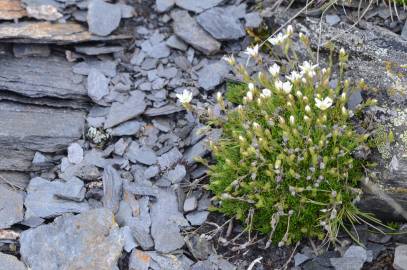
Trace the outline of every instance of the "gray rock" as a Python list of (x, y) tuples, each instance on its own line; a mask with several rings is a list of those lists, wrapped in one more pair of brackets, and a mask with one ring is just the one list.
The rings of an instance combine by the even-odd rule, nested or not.
[(184, 218), (182, 214), (178, 210), (177, 198), (174, 191), (167, 189), (159, 189), (159, 194), (156, 202), (153, 203), (150, 210), (152, 223), (151, 230), (151, 234), (154, 240), (155, 246), (155, 250), (165, 253), (171, 252), (180, 248), (184, 245), (184, 241), (180, 231), (180, 226), (187, 226), (188, 222)]
[(187, 44), (186, 44), (176, 36), (175, 35), (171, 35), (166, 41), (167, 46), (169, 46), (169, 47), (183, 51), (186, 51), (188, 47)]
[(143, 197), (139, 200), (135, 200), (133, 196), (131, 200), (130, 197), (125, 196), (124, 200), (120, 202), (120, 207), (116, 217), (117, 220), (120, 225), (129, 227), (134, 238), (139, 245), (144, 249), (150, 249), (155, 246), (153, 240), (151, 237), (150, 232), (151, 220), (149, 210), (149, 197)]
[[(188, 164), (194, 164), (195, 162), (195, 158), (202, 157), (208, 154), (209, 152), (207, 142), (207, 138), (204, 138), (194, 145), (186, 150), (183, 158), (187, 163)], [(208, 135), (209, 139), (215, 141), (219, 139), (221, 135), (221, 130), (217, 129), (219, 130), (214, 130)]]
[[(199, 26), (195, 19), (190, 16), (187, 11), (178, 10), (170, 14), (174, 21), (173, 28), (175, 34), (184, 41), (203, 53), (209, 55), (216, 53), (220, 50), (221, 44), (213, 38)], [(192, 0), (192, 2), (199, 3), (204, 3), (199, 1)]]
[(325, 17), (327, 23), (332, 26), (338, 24), (341, 20), (339, 16), (335, 14), (331, 14), (333, 15), (326, 15), (326, 19)]
[(113, 136), (125, 136), (134, 135), (139, 132), (142, 126), (142, 122), (135, 120), (131, 120), (133, 121), (128, 121), (117, 126), (111, 130), (110, 134)]
[(122, 17), (122, 12), (120, 6), (107, 3), (101, 0), (91, 0), (88, 7), (88, 11), (87, 20), (89, 27), (90, 32), (100, 36), (106, 36), (113, 32), (119, 25)]
[(102, 199), (104, 207), (110, 209), (115, 213), (119, 208), (119, 203), (122, 195), (123, 187), (123, 181), (118, 171), (111, 166), (107, 166), (104, 170), (103, 177), (102, 176), (103, 184), (103, 199)]
[(395, 250), (393, 266), (395, 269), (396, 270), (406, 270), (407, 268), (407, 245), (399, 245), (401, 246), (397, 246)]
[(101, 208), (88, 211), (75, 216), (70, 215), (66, 215), (56, 218), (53, 223), (41, 226), (37, 228), (24, 231), (21, 235), (20, 241), (21, 247), (20, 251), (23, 260), (30, 269), (37, 270), (57, 270), (64, 269), (69, 270), (86, 269), (113, 270), (117, 269), (117, 262), (121, 254), (124, 243), (123, 237), (114, 221), (114, 216), (110, 210)]
[(154, 151), (148, 147), (146, 146), (141, 146), (136, 142), (133, 141), (128, 148), (126, 153), (125, 155), (131, 162), (135, 163), (139, 162), (145, 165), (152, 165), (156, 163), (157, 161), (157, 157)]
[(25, 190), (29, 182), (30, 178), (28, 174), (24, 173), (7, 171), (0, 171), (0, 184), (4, 184), (11, 185), (19, 189), (24, 190)]
[(257, 28), (261, 25), (262, 21), (262, 17), (260, 16), (259, 12), (252, 12), (250, 13), (249, 13), (244, 16), (246, 24), (245, 22), (246, 29), (247, 28)]
[(358, 91), (354, 91), (349, 97), (347, 104), (348, 109), (350, 110), (354, 110), (363, 100), (360, 90), (356, 90)]
[(223, 0), (208, 0), (204, 1), (186, 0), (176, 0), (176, 5), (184, 9), (195, 12), (195, 13), (199, 13), (205, 10), (216, 6), (219, 5), (225, 1)]
[(102, 61), (94, 59), (90, 59), (83, 62), (78, 63), (73, 66), (72, 67), (72, 71), (77, 74), (84, 75), (89, 75), (89, 74), (92, 69), (96, 69), (103, 73), (106, 76), (111, 77), (115, 77), (116, 75), (116, 68), (117, 64), (115, 61), (107, 60)]
[(156, 44), (152, 44), (148, 39), (147, 41), (143, 42), (141, 46), (142, 46), (142, 50), (149, 56), (153, 58), (165, 58), (169, 56), (170, 54), (170, 50), (167, 46), (165, 42), (160, 42)]
[(69, 162), (73, 164), (79, 164), (83, 159), (84, 153), (82, 147), (77, 143), (73, 143), (68, 147), (67, 151), (68, 153), (67, 157)]
[(171, 129), (170, 123), (169, 119), (161, 118), (162, 119), (158, 118), (157, 119), (153, 119), (152, 122), (155, 127), (164, 132), (169, 132)]
[(158, 12), (161, 13), (169, 11), (175, 4), (175, 0), (156, 0), (156, 7)]
[(85, 202), (79, 202), (84, 199), (85, 191), (84, 185), (81, 180), (73, 178), (65, 182), (58, 180), (52, 182), (39, 177), (32, 178), (27, 188), (27, 195), (24, 203), (26, 210), (25, 218), (36, 217), (46, 218), (53, 217), (66, 213), (79, 213), (88, 210), (90, 206)]
[(13, 53), (15, 57), (20, 58), (29, 56), (42, 57), (48, 57), (50, 54), (50, 49), (48, 45), (36, 44), (13, 44)]
[(147, 178), (147, 180), (152, 178), (158, 175), (160, 171), (158, 166), (151, 166), (144, 171), (144, 176), (146, 180)]
[(198, 201), (197, 201), (196, 197), (192, 196), (192, 197), (187, 198), (184, 202), (183, 208), (184, 212), (190, 212), (196, 209), (198, 205)]
[(129, 144), (129, 142), (127, 139), (126, 141), (122, 138), (120, 138), (114, 145), (114, 153), (120, 156), (124, 156), (123, 155)]
[(238, 18), (235, 17), (224, 8), (213, 8), (208, 10), (207, 10), (197, 16), (197, 22), (208, 32), (217, 40), (235, 40), (245, 36), (245, 32), (243, 27)]
[(402, 29), (401, 36), (402, 39), (407, 40), (407, 19)]
[(88, 76), (87, 81), (88, 96), (95, 102), (97, 103), (105, 96), (109, 94), (109, 90), (108, 86), (109, 82), (109, 78), (108, 80), (103, 73), (96, 69), (91, 69)]
[(295, 267), (299, 266), (310, 259), (309, 257), (301, 253), (297, 253), (294, 257)]
[(15, 257), (11, 255), (5, 254), (0, 252), (0, 270), (25, 270), (27, 269), (25, 265)]
[(104, 126), (106, 128), (110, 128), (126, 121), (134, 118), (138, 116), (144, 112), (146, 107), (146, 104), (144, 99), (145, 95), (140, 91), (135, 91), (124, 103), (114, 102), (111, 107)]
[(186, 215), (186, 217), (189, 222), (192, 226), (199, 226), (203, 224), (206, 221), (209, 214), (209, 212), (207, 211), (195, 211), (197, 212), (193, 212)]
[(138, 249), (133, 250), (133, 251), (130, 256), (129, 263), (129, 270), (149, 270), (151, 259), (151, 257), (147, 254), (149, 253)]
[(194, 257), (195, 259), (200, 260), (204, 260), (208, 258), (211, 253), (214, 253), (214, 249), (211, 243), (206, 239), (204, 235), (199, 236), (195, 234), (193, 234), (186, 237), (185, 238), (185, 242), (188, 249)]
[(36, 166), (44, 167), (52, 165), (52, 163), (46, 156), (39, 152), (35, 152), (35, 154), (32, 163), (35, 167)]
[(83, 45), (79, 46), (75, 46), (75, 51), (79, 53), (82, 53), (88, 55), (95, 55), (108, 54), (112, 53), (121, 52), (124, 50), (123, 47), (119, 46), (86, 46)]
[(178, 148), (175, 147), (172, 149), (158, 158), (158, 162), (162, 170), (168, 169), (174, 166), (177, 162), (181, 160), (182, 156), (183, 155), (179, 152)]
[(207, 91), (212, 90), (217, 86), (223, 82), (224, 78), (224, 77), (229, 71), (229, 67), (224, 61), (221, 61), (214, 63), (204, 66), (198, 73), (198, 85)]
[(182, 181), (186, 175), (186, 170), (184, 165), (179, 164), (178, 163), (174, 169), (167, 172), (163, 177), (164, 178), (174, 184), (182, 182)]
[(333, 267), (337, 270), (358, 270), (362, 269), (364, 263), (366, 262), (367, 258), (367, 253), (366, 249), (360, 246), (351, 245), (346, 251), (342, 258), (330, 258), (330, 261)]
[(121, 232), (123, 236), (124, 240), (124, 250), (129, 253), (135, 248), (137, 247), (137, 243), (135, 241), (130, 228), (127, 226), (125, 226), (121, 228)]
[[(72, 69), (74, 65), (63, 58), (54, 56), (42, 58), (38, 57), (32, 57), (16, 58), (7, 55), (3, 55), (0, 59), (0, 66), (3, 66), (0, 70), (0, 88), (17, 94), (32, 98), (49, 97), (53, 97), (62, 99), (87, 100), (87, 91), (83, 84), (75, 82), (74, 78), (76, 77)], [(20, 78), (17, 74), (24, 74), (24, 78)], [(41, 73), (37, 72), (41, 69)]]
[[(13, 225), (23, 220), (24, 216), (24, 210), (23, 205), (24, 201), (24, 197), (23, 193), (13, 190), (4, 184), (0, 184), (0, 229), (8, 228)], [(0, 266), (1, 269), (1, 263)]]
[[(126, 182), (124, 187), (126, 191), (127, 191), (135, 195), (142, 196), (146, 196), (157, 197), (158, 195), (158, 188), (154, 186), (152, 186), (150, 182), (138, 183), (131, 182), (131, 183)], [(146, 184), (148, 183), (149, 185)]]
[(121, 11), (122, 18), (132, 18), (134, 16), (135, 10), (133, 6), (127, 5), (122, 3), (118, 3), (119, 7), (120, 7)]
[(148, 108), (144, 113), (144, 115), (149, 117), (162, 116), (171, 114), (185, 110), (184, 109), (184, 108), (180, 106), (176, 106), (171, 104), (156, 108)]

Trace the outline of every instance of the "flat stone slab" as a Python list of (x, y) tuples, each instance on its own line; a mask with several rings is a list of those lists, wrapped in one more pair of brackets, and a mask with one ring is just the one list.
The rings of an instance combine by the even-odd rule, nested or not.
[(221, 44), (211, 36), (204, 30), (201, 27), (197, 22), (196, 19), (190, 16), (187, 11), (181, 10), (171, 12), (171, 16), (174, 20), (173, 29), (175, 34), (181, 39), (192, 46), (196, 49), (207, 55), (212, 55), (220, 50)]
[(53, 223), (37, 227), (23, 232), (20, 239), (22, 259), (31, 270), (58, 270), (62, 269), (67, 270), (89, 269), (108, 270), (117, 270), (117, 261), (121, 254), (124, 243), (124, 239), (117, 225), (114, 221), (113, 213), (107, 209), (101, 208), (88, 211), (75, 216), (71, 215), (66, 215), (56, 218)]
[(0, 184), (0, 229), (8, 228), (12, 225), (17, 223), (23, 220), (24, 216), (24, 206), (23, 208), (24, 197), (23, 193), (18, 191), (14, 190), (6, 185)]
[(27, 269), (25, 265), (15, 257), (11, 255), (5, 254), (0, 252), (0, 270), (25, 270)]
[(38, 177), (31, 179), (31, 180), (27, 188), (27, 195), (24, 203), (26, 210), (25, 219), (33, 218), (48, 218), (53, 217), (67, 213), (80, 213), (89, 210), (89, 206), (87, 202), (84, 202), (85, 190), (83, 182), (77, 178), (73, 178), (67, 181), (57, 180), (51, 182), (45, 179)]
[(2, 148), (23, 150), (27, 149), (45, 152), (53, 152), (64, 149), (72, 142), (79, 139), (83, 134), (85, 119), (85, 112), (63, 109), (54, 109), (43, 107), (24, 105), (8, 102), (0, 102), (0, 125), (2, 128), (0, 134), (0, 145)]
[(75, 82), (74, 79), (81, 75), (75, 75), (72, 70), (73, 64), (60, 57), (48, 57), (44, 58), (34, 57), (15, 58), (9, 55), (0, 57), (0, 64), (2, 68), (0, 70), (0, 86), (1, 92), (7, 91), (16, 93), (25, 96), (33, 98), (48, 97), (53, 97), (63, 99), (87, 99), (87, 90), (83, 84)]
[(45, 43), (50, 43), (67, 44), (94, 41), (102, 41), (124, 39), (130, 39), (131, 35), (122, 34), (110, 35), (105, 37), (94, 35), (88, 31), (85, 27), (80, 24), (75, 22), (57, 23), (44, 22), (40, 21), (36, 21), (34, 22), (6, 23), (2, 23), (0, 26), (0, 40), (4, 39), (6, 40), (18, 42)]
[(27, 15), (26, 11), (22, 5), (20, 0), (3, 0), (1, 1), (0, 2), (0, 20), (12, 20), (21, 18)]

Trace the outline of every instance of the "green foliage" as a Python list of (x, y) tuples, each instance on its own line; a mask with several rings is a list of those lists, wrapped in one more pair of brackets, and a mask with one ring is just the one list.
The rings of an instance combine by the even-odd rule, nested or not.
[(242, 102), (243, 97), (246, 95), (247, 89), (247, 85), (243, 83), (227, 82), (226, 87), (226, 93), (225, 95), (227, 100), (235, 104), (241, 104)]
[[(283, 70), (293, 70), (290, 76), (283, 78), (279, 73), (280, 67), (274, 64), (269, 70), (250, 76), (243, 65), (236, 64), (234, 57), (225, 59), (230, 63), (246, 82), (245, 95), (241, 101), (235, 100), (241, 97), (242, 86), (228, 86), (227, 98), (232, 102), (242, 104), (235, 109), (227, 110), (222, 99), (218, 95), (218, 101), (225, 110), (226, 118), (222, 126), (223, 134), (220, 140), (211, 143), (211, 148), (216, 161), (209, 169), (210, 181), (209, 189), (215, 194), (218, 211), (244, 222), (250, 231), (255, 230), (270, 236), (270, 240), (281, 245), (289, 244), (308, 236), (334, 242), (341, 227), (346, 228), (345, 223), (359, 223), (365, 219), (377, 221), (372, 217), (359, 211), (354, 205), (354, 201), (359, 199), (361, 192), (358, 187), (364, 176), (363, 163), (352, 156), (353, 151), (366, 143), (368, 136), (356, 132), (350, 120), (350, 114), (346, 108), (350, 87), (349, 81), (342, 81), (336, 89), (329, 88), (330, 69), (320, 69), (308, 62), (298, 65), (290, 63), (290, 67), (282, 67)], [(341, 74), (347, 58), (346, 53), (341, 49), (339, 63)], [(282, 39), (279, 44), (288, 54), (287, 43)], [(251, 51), (253, 59), (262, 62), (259, 55)], [(365, 105), (375, 103), (371, 99)]]

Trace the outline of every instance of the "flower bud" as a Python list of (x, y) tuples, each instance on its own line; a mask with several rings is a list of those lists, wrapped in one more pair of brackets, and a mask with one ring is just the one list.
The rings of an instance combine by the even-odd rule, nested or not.
[(295, 118), (292, 114), (289, 119), (291, 125), (294, 126), (295, 124)]
[(306, 105), (305, 108), (305, 112), (307, 113), (311, 113), (311, 109), (309, 105)]

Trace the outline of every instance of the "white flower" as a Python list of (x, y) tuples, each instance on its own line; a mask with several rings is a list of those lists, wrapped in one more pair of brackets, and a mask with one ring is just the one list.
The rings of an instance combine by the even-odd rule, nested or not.
[(278, 75), (280, 71), (280, 66), (274, 63), (268, 70), (273, 77), (274, 75), (274, 77)]
[(295, 118), (292, 114), (289, 119), (291, 125), (294, 125), (295, 123)]
[(253, 83), (249, 83), (248, 86), (249, 90), (252, 91), (254, 90), (254, 84)]
[(275, 88), (280, 91), (281, 90), (283, 89), (283, 82), (280, 80), (276, 80), (274, 83)]
[(251, 101), (253, 100), (253, 92), (252, 91), (248, 91), (246, 95), (246, 100), (250, 102)]
[(224, 55), (222, 59), (228, 63), (229, 65), (233, 65), (237, 62), (236, 61), (233, 55), (228, 56)]
[(311, 109), (309, 105), (306, 105), (305, 107), (305, 111), (308, 113), (312, 112), (311, 111)]
[(248, 55), (250, 56), (248, 57), (257, 57), (258, 55), (259, 50), (259, 46), (257, 43), (255, 46), (251, 47), (247, 47), (245, 52), (244, 53)]
[(332, 105), (333, 101), (330, 97), (326, 97), (325, 99), (321, 101), (320, 99), (316, 98), (315, 99), (316, 106), (323, 111), (327, 109)]
[(287, 79), (292, 82), (298, 81), (302, 79), (302, 74), (300, 74), (300, 73), (296, 71), (292, 71), (290, 75), (285, 77), (287, 78)]
[(192, 92), (189, 91), (185, 89), (184, 90), (182, 94), (176, 94), (176, 96), (182, 104), (187, 104), (191, 102), (192, 98), (193, 97)]
[(345, 49), (342, 47), (340, 50), (340, 55), (345, 55), (346, 53)]
[(288, 82), (284, 82), (282, 86), (282, 88), (284, 92), (284, 93), (288, 94), (290, 93), (292, 89), (292, 85), (291, 83), (287, 81)]
[(310, 77), (314, 77), (316, 75), (315, 68), (319, 65), (312, 65), (312, 63), (307, 61), (304, 61), (302, 67), (300, 64), (301, 73), (306, 75)]
[(270, 97), (272, 94), (271, 90), (270, 90), (266, 88), (262, 90), (262, 95), (265, 97)]
[(287, 27), (286, 34), (289, 36), (291, 36), (293, 33), (294, 32), (293, 27), (292, 25), (288, 25)]
[(267, 41), (273, 45), (281, 45), (288, 37), (288, 35), (284, 35), (281, 33), (280, 33), (275, 37), (270, 37)]

